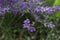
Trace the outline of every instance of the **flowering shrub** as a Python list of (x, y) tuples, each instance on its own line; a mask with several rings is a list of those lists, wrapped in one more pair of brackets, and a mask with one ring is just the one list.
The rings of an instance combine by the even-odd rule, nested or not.
[(56, 3), (59, 1), (53, 0), (54, 1), (50, 0), (49, 1), (47, 0), (0, 0), (0, 31), (1, 29), (0, 34), (0, 40), (60, 40), (60, 13), (59, 15), (60, 11), (60, 7), (59, 3)]

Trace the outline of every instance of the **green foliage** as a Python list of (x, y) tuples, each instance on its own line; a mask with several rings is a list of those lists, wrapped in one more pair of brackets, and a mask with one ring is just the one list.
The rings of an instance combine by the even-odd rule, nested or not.
[(55, 3), (54, 4), (58, 6), (60, 6), (60, 0), (55, 0)]
[(55, 17), (59, 17), (60, 19), (60, 10), (54, 14)]
[[(60, 0), (55, 0), (54, 6), (55, 5), (60, 6)], [(60, 17), (60, 9), (59, 11), (55, 13), (55, 17)]]
[(53, 6), (55, 1), (56, 0), (45, 0), (46, 3), (44, 4), (47, 6)]

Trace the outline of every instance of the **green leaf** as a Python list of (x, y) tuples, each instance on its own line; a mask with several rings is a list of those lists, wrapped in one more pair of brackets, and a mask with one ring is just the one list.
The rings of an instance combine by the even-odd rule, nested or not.
[(60, 17), (60, 10), (54, 14), (55, 16), (56, 17)]
[(53, 6), (55, 2), (55, 0), (45, 0), (45, 5), (48, 6)]
[(60, 0), (55, 0), (54, 6), (55, 5), (56, 5), (60, 6)]

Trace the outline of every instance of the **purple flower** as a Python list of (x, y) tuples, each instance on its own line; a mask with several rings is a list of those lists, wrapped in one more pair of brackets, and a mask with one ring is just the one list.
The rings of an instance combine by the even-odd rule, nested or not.
[(2, 10), (7, 11), (11, 9), (8, 7), (6, 7)]
[(30, 26), (30, 24), (23, 24), (23, 28), (29, 28)]
[(25, 20), (24, 21), (23, 28), (27, 28), (29, 32), (33, 32), (36, 31), (35, 27), (32, 27), (31, 23), (30, 25), (30, 21), (31, 20), (27, 19)]
[(46, 12), (45, 6), (44, 8), (42, 5), (41, 10), (42, 14), (44, 12)]
[(36, 0), (31, 0), (28, 2), (32, 3)]
[(28, 30), (28, 32), (35, 32), (36, 31), (35, 27), (29, 27)]
[(27, 2), (21, 2), (20, 4), (20, 8), (24, 8), (26, 6)]
[(31, 20), (28, 19), (24, 20), (23, 24), (24, 22), (23, 27), (23, 28), (27, 28), (30, 27), (31, 23), (30, 25), (30, 21)]
[(11, 8), (7, 7), (0, 7), (0, 13), (2, 14), (4, 14)]
[(58, 11), (60, 8), (59, 6), (54, 5), (53, 8), (55, 11)]
[(53, 14), (54, 12), (53, 8), (51, 7), (46, 7), (46, 12), (50, 14)]
[(37, 6), (35, 9), (36, 12), (39, 12), (40, 10), (40, 6)]
[(25, 25), (26, 24), (30, 23), (30, 21), (31, 20), (27, 19), (25, 20), (24, 21)]
[(48, 23), (48, 25), (47, 26), (51, 28), (54, 28), (56, 26), (52, 23)]

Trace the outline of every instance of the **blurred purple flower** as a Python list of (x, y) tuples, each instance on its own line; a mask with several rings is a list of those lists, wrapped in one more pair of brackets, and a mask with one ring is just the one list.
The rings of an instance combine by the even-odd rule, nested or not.
[(23, 24), (23, 28), (29, 28), (30, 26), (30, 24)]
[(54, 5), (53, 8), (55, 11), (58, 11), (60, 8), (59, 6)]
[(30, 21), (31, 20), (28, 19), (24, 20), (23, 24), (24, 22), (23, 27), (24, 28), (26, 28), (30, 27)]
[(20, 8), (24, 8), (26, 6), (27, 2), (24, 2), (24, 1), (20, 3)]
[(29, 32), (33, 32), (36, 31), (35, 27), (32, 27), (31, 23), (30, 25), (30, 21), (31, 20), (28, 19), (24, 20), (23, 24), (24, 22), (23, 27), (23, 28), (27, 28)]
[(3, 13), (4, 14), (9, 10), (11, 9), (8, 7), (3, 7), (5, 8), (0, 7), (0, 13), (2, 14)]
[(54, 28), (56, 26), (52, 23), (48, 23), (47, 26), (51, 28)]
[(30, 21), (31, 20), (27, 19), (25, 20), (24, 21), (25, 25), (26, 24), (30, 23)]
[(37, 6), (35, 9), (36, 12), (39, 12), (40, 10), (40, 6)]
[(46, 7), (46, 12), (49, 14), (53, 14), (54, 12), (53, 8), (51, 7)]
[(43, 13), (46, 12), (46, 8), (42, 6), (41, 9), (42, 14)]
[(29, 27), (28, 30), (28, 32), (35, 32), (36, 31), (35, 27)]

